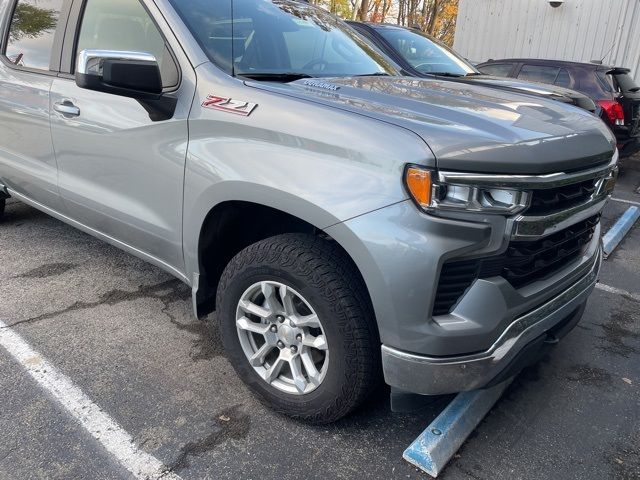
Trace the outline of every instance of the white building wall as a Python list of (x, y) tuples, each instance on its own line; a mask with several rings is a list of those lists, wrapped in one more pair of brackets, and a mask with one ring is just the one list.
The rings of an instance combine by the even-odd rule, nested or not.
[(558, 59), (586, 62), (604, 57), (603, 63), (630, 68), (634, 77), (640, 81), (640, 0), (566, 0), (559, 8), (552, 8), (547, 0), (459, 0), (459, 9), (454, 46), (457, 51), (470, 60), (480, 62), (490, 59), (516, 57)]

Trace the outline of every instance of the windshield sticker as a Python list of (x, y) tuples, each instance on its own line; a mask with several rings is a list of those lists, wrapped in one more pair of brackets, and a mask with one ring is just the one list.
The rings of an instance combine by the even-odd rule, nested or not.
[(332, 84), (314, 80), (304, 80), (303, 83), (305, 85), (318, 88), (334, 91), (335, 91), (341, 88), (340, 87)]
[(244, 116), (248, 116), (257, 106), (257, 104), (242, 101), (224, 97), (220, 97), (215, 95), (208, 95), (206, 99), (202, 104), (202, 107), (212, 109), (219, 110)]

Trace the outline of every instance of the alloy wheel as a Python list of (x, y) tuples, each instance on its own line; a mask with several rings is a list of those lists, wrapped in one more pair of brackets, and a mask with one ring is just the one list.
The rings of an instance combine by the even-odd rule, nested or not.
[(300, 395), (310, 393), (321, 384), (326, 374), (329, 360), (329, 350), (324, 330), (318, 316), (307, 300), (291, 287), (276, 281), (261, 281), (248, 288), (240, 298), (236, 311), (236, 327), (242, 348), (249, 363), (263, 380), (278, 390), (291, 394)]

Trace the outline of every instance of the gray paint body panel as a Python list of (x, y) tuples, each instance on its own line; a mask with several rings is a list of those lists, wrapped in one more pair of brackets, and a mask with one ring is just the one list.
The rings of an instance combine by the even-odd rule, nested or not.
[(51, 106), (57, 102), (70, 101), (81, 110), (79, 118), (69, 118), (51, 109), (51, 128), (59, 171), (59, 189), (68, 215), (86, 225), (133, 246), (161, 259), (178, 270), (184, 271), (182, 247), (182, 216), (183, 180), (188, 141), (188, 128), (187, 121), (195, 88), (195, 76), (184, 76), (181, 86), (176, 94), (179, 98), (178, 107), (173, 118), (169, 121), (153, 122), (143, 107), (136, 100), (81, 89), (71, 80), (61, 78), (54, 80), (51, 92)]
[(49, 93), (54, 77), (11, 69), (0, 61), (0, 169), (0, 174), (6, 186), (31, 197), (37, 201), (59, 209), (61, 205), (57, 184), (57, 164), (53, 149), (49, 118)]

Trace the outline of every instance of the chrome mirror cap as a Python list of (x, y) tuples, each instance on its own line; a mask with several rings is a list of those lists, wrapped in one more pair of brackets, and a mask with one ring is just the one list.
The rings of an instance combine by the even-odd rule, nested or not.
[(103, 64), (106, 59), (112, 60), (139, 61), (153, 63), (157, 63), (156, 57), (150, 53), (126, 51), (98, 50), (87, 49), (79, 52), (77, 64), (76, 72), (83, 75), (102, 75), (102, 70)]

